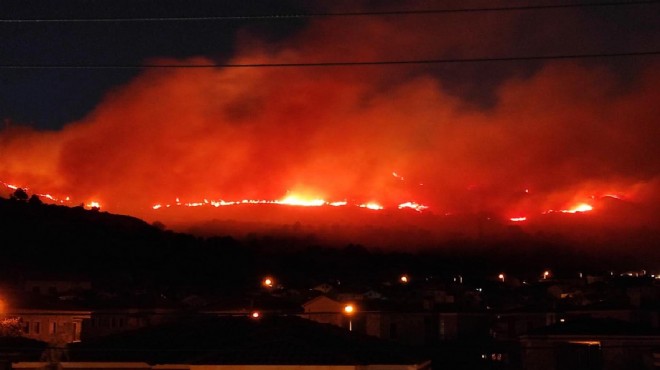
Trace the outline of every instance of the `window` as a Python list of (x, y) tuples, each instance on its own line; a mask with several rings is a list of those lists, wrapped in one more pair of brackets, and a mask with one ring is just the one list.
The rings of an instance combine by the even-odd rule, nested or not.
[(395, 323), (390, 323), (390, 339), (395, 339), (398, 337), (397, 328), (397, 324)]
[(51, 322), (50, 327), (50, 334), (55, 334), (57, 331), (57, 323), (55, 322)]
[(35, 334), (40, 334), (40, 322), (38, 321), (34, 321), (36, 322), (32, 322), (32, 332)]

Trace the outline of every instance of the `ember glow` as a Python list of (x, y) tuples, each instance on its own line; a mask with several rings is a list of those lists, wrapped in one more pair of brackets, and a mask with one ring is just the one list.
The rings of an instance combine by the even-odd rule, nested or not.
[(509, 221), (516, 222), (523, 222), (527, 220), (527, 217), (513, 217), (509, 219), (511, 220)]

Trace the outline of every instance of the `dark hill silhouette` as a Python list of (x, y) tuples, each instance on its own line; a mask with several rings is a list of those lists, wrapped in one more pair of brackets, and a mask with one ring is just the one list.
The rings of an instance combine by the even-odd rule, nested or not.
[[(276, 233), (269, 231), (251, 234), (239, 240), (224, 236), (201, 237), (165, 230), (162, 225), (151, 225), (136, 218), (76, 207), (49, 205), (33, 200), (0, 198), (0, 280), (17, 283), (28, 279), (68, 275), (91, 280), (94, 289), (119, 293), (149, 292), (158, 297), (208, 293), (245, 295), (258, 289), (261, 278), (267, 274), (274, 274), (285, 286), (305, 289), (326, 281), (341, 281), (361, 283), (379, 283), (404, 272), (418, 276), (451, 276), (455, 274), (469, 274), (473, 276), (489, 276), (505, 271), (534, 277), (548, 267), (556, 272), (566, 271), (659, 269), (660, 252), (656, 247), (660, 237), (654, 228), (629, 233), (614, 232), (599, 240), (588, 235), (578, 242), (559, 233), (512, 226), (503, 233), (474, 238), (457, 235), (424, 248), (414, 248), (403, 243), (398, 250), (381, 250), (368, 245), (330, 244), (315, 230), (302, 225), (292, 225), (290, 232)], [(586, 231), (586, 215), (569, 215), (574, 226)], [(326, 230), (344, 236), (342, 228)]]
[(167, 231), (136, 218), (77, 207), (71, 207), (0, 198), (0, 278), (11, 281), (52, 276), (72, 275), (92, 280), (96, 286), (119, 289), (127, 289), (186, 285), (204, 286), (204, 281), (219, 281), (230, 288), (244, 276), (245, 266), (242, 262), (246, 257), (242, 248), (231, 238), (216, 238), (202, 239), (189, 235)]

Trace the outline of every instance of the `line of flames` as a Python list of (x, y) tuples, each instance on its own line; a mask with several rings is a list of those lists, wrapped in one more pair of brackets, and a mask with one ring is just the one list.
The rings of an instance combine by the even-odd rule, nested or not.
[[(307, 200), (296, 196), (288, 196), (279, 200), (261, 200), (247, 199), (232, 201), (203, 199), (203, 201), (195, 202), (182, 202), (177, 198), (175, 204), (163, 204), (159, 203), (152, 206), (152, 210), (158, 210), (162, 208), (169, 208), (173, 206), (197, 207), (206, 206), (219, 207), (252, 204), (268, 204), (288, 206), (317, 207), (327, 206), (334, 207), (341, 207), (350, 205), (371, 210), (382, 210), (386, 208), (377, 202), (371, 202), (359, 204), (350, 204), (346, 200), (330, 202), (322, 199), (311, 199)], [(578, 213), (591, 212), (594, 208), (589, 204), (585, 203), (581, 203), (569, 209), (555, 210), (549, 209), (541, 214), (560, 213), (574, 214)], [(411, 209), (421, 213), (430, 208), (425, 205), (409, 201), (398, 205), (397, 209)], [(47, 199), (54, 203), (63, 204), (71, 204), (71, 197), (59, 198), (55, 197), (48, 193), (33, 193), (41, 198)], [(27, 192), (29, 188), (15, 185), (0, 181), (0, 184), (11, 190), (23, 189)], [(97, 201), (90, 201), (85, 204), (86, 207), (90, 208), (101, 209), (101, 204)], [(527, 216), (516, 216), (508, 219), (512, 222), (524, 222), (528, 220)], [(618, 198), (618, 196), (606, 195)], [(394, 172), (393, 175), (398, 177)]]
[[(163, 208), (168, 208), (174, 206), (196, 207), (207, 206), (217, 207), (230, 206), (249, 204), (267, 204), (291, 206), (316, 207), (328, 206), (331, 207), (341, 207), (351, 205), (372, 210), (382, 210), (386, 208), (380, 204), (375, 202), (371, 202), (360, 204), (350, 204), (346, 200), (330, 202), (322, 199), (317, 199), (305, 200), (294, 196), (290, 196), (280, 200), (256, 200), (246, 199), (234, 201), (218, 200), (210, 200), (206, 199), (198, 202), (182, 202), (177, 198), (175, 204), (154, 204), (151, 209), (157, 210)], [(397, 206), (398, 209), (410, 209), (421, 212), (430, 207), (414, 202), (405, 202)]]

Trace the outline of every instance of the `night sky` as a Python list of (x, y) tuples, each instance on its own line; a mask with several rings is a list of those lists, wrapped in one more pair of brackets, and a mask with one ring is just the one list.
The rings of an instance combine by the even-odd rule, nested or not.
[[(323, 2), (298, 1), (230, 2), (204, 1), (77, 1), (57, 2), (5, 0), (0, 7), (2, 50), (0, 54), (0, 117), (5, 123), (0, 132), (0, 181), (86, 202), (99, 200), (105, 209), (150, 218), (153, 205), (204, 200), (281, 199), (287, 196), (362, 204), (373, 201), (386, 207), (414, 201), (438, 213), (488, 209), (508, 218), (564, 209), (607, 196), (659, 210), (660, 175), (657, 143), (660, 136), (660, 55), (391, 65), (212, 68), (78, 68), (85, 66), (138, 66), (148, 64), (300, 64), (338, 62), (370, 62), (614, 54), (660, 51), (660, 3), (508, 10), (327, 16), (331, 14), (553, 5), (560, 2), (499, 1)], [(222, 19), (152, 21), (127, 19), (159, 18), (226, 17)], [(69, 20), (114, 18), (124, 21), (63, 22)], [(277, 14), (327, 14), (309, 17), (269, 17)], [(72, 66), (63, 70), (23, 66)]]

